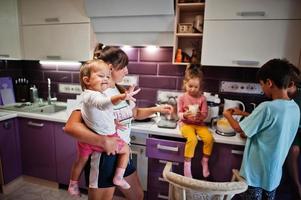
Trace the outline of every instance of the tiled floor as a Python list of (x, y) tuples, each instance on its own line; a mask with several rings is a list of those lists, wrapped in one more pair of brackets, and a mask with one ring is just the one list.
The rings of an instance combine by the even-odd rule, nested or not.
[[(76, 200), (88, 200), (87, 195), (82, 195), (82, 197), (80, 198), (71, 197), (67, 192), (66, 190), (54, 188), (55, 187), (50, 187), (25, 181), (21, 181), (18, 185), (14, 187), (14, 189), (7, 194), (4, 194), (6, 195), (0, 193), (0, 200)], [(124, 198), (118, 197), (114, 197), (114, 200), (124, 200)]]

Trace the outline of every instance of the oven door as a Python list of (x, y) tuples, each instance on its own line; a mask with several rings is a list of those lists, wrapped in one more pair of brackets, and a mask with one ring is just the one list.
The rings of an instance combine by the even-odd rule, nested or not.
[(144, 145), (133, 144), (129, 147), (131, 147), (132, 159), (133, 165), (136, 167), (138, 176), (141, 182), (143, 190), (146, 191), (147, 191), (147, 185), (148, 167), (148, 159), (145, 154), (146, 148), (146, 146)]

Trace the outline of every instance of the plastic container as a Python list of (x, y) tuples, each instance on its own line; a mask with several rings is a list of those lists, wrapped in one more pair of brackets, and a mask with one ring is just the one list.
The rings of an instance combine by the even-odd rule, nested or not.
[(34, 103), (39, 101), (38, 93), (38, 90), (34, 84), (31, 88), (30, 86), (30, 100), (33, 104)]

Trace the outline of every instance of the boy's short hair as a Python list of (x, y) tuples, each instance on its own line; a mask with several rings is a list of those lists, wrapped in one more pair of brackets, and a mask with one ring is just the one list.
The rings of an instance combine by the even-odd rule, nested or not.
[(97, 66), (100, 65), (104, 65), (108, 66), (103, 60), (99, 60), (98, 58), (98, 60), (94, 59), (95, 60), (89, 60), (82, 64), (82, 67), (81, 65), (80, 70), (79, 77), (82, 90), (86, 89), (86, 86), (83, 80), (84, 75), (85, 76), (90, 77), (92, 69)]
[(274, 82), (274, 83), (277, 87), (281, 89), (285, 89), (288, 88), (291, 83), (296, 77), (296, 73), (299, 73), (299, 71), (295, 66), (285, 59), (272, 59), (267, 62), (258, 70), (257, 75), (257, 80), (265, 82), (269, 79)]

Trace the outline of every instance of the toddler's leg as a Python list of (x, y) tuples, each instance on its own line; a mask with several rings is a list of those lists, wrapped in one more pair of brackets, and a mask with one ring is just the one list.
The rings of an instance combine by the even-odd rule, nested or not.
[(210, 174), (210, 172), (208, 164), (209, 158), (211, 154), (213, 147), (214, 140), (212, 135), (208, 128), (205, 126), (200, 126), (196, 128), (197, 131), (196, 131), (199, 137), (202, 139), (203, 143), (203, 157), (201, 162), (203, 174), (203, 177), (207, 178)]
[(128, 145), (124, 143), (123, 147), (120, 149), (118, 157), (117, 166), (113, 180), (113, 183), (118, 186), (119, 186), (124, 189), (129, 189), (130, 187), (130, 186), (126, 180), (125, 180), (123, 176), (124, 176), (125, 170), (128, 164), (129, 158), (129, 156), (130, 150)]
[(191, 159), (194, 155), (195, 148), (197, 144), (198, 140), (196, 134), (195, 136), (195, 131), (193, 127), (189, 125), (182, 125), (180, 129), (183, 136), (187, 140), (185, 145), (184, 158), (185, 158), (184, 163), (184, 176), (192, 178), (191, 167)]
[(201, 162), (203, 173), (203, 175), (205, 178), (209, 176), (210, 174), (209, 168), (208, 165), (209, 157), (205, 155), (204, 154)]
[(191, 167), (191, 158), (186, 158), (185, 156), (184, 163), (184, 176), (192, 178)]
[(83, 157), (79, 155), (76, 161), (73, 164), (72, 168), (70, 181), (68, 189), (69, 194), (75, 196), (80, 196), (80, 193), (78, 183), (79, 178), (82, 171), (88, 159), (88, 157)]

